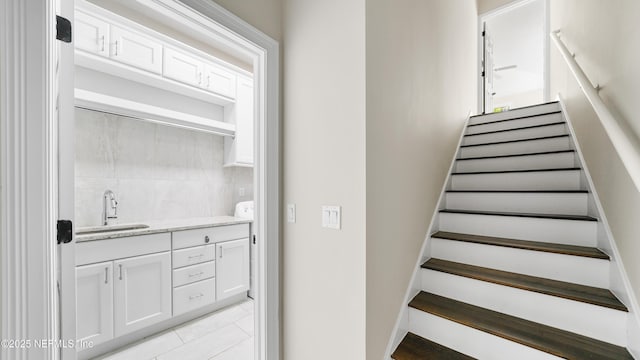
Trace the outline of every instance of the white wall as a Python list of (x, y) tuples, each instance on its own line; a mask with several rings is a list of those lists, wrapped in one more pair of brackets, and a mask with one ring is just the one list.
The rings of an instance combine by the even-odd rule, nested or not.
[(367, 209), (367, 359), (382, 359), (406, 292), (449, 167), (467, 115), (476, 108), (476, 72), (477, 10), (474, 0), (454, 1), (367, 0), (367, 165), (366, 169)]
[[(576, 52), (576, 59), (591, 81), (602, 86), (600, 96), (621, 122), (627, 126), (631, 134), (640, 135), (640, 119), (638, 115), (638, 101), (640, 94), (640, 26), (636, 16), (640, 13), (640, 2), (633, 0), (621, 0), (614, 2), (599, 0), (553, 0), (551, 4), (551, 30), (561, 29), (564, 41), (570, 50)], [(595, 114), (557, 50), (552, 46), (551, 55), (551, 93), (553, 97), (559, 92), (567, 101), (568, 112), (573, 120), (578, 142), (583, 150), (586, 163), (590, 171), (624, 265), (636, 297), (640, 297), (640, 262), (637, 257), (640, 252), (640, 221), (640, 196)]]
[[(188, 130), (92, 111), (77, 109), (76, 114), (76, 162), (75, 167), (76, 179), (76, 223), (79, 227), (100, 225), (102, 210), (102, 195), (107, 188), (115, 192), (118, 200), (118, 222), (125, 223), (182, 218), (191, 218), (224, 215), (233, 215), (236, 202), (253, 199), (253, 168), (223, 167), (223, 140), (221, 136)], [(240, 188), (244, 188), (244, 196), (239, 195)]]
[(479, 14), (483, 14), (487, 12), (491, 11), (515, 1), (517, 0), (476, 0), (477, 4), (477, 13)]
[[(284, 225), (283, 291), (284, 333), (284, 358), (290, 360), (365, 359), (365, 264), (366, 260), (365, 225), (365, 0), (284, 0), (284, 138), (283, 148), (284, 170), (284, 203), (295, 203), (297, 207), (297, 223)], [(342, 205), (342, 230), (332, 230), (321, 227), (321, 205)]]

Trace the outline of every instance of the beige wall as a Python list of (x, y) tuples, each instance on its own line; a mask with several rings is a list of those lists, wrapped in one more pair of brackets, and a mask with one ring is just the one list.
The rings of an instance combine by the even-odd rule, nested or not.
[(476, 3), (472, 1), (367, 0), (367, 166), (366, 170), (367, 208), (367, 359), (382, 359), (406, 292), (451, 161), (465, 121), (469, 111), (476, 109)]
[(479, 14), (483, 14), (489, 11), (494, 10), (498, 8), (514, 1), (516, 0), (476, 0), (477, 4), (477, 13)]
[(278, 41), (282, 40), (282, 0), (212, 0), (216, 3), (220, 5), (245, 21), (263, 32), (267, 35)]
[[(640, 94), (640, 26), (636, 16), (640, 13), (640, 2), (633, 0), (621, 0), (614, 2), (599, 0), (553, 0), (551, 4), (551, 29), (562, 29), (564, 41), (571, 51), (575, 51), (577, 60), (593, 83), (599, 83), (603, 87), (600, 95), (619, 120), (630, 127), (629, 133), (640, 134), (640, 119), (637, 114), (638, 101)], [(640, 194), (633, 184), (596, 116), (557, 50), (552, 45), (551, 58), (551, 94), (554, 98), (558, 91), (567, 102), (568, 111), (573, 121), (577, 137), (609, 223), (624, 266), (636, 297), (640, 297), (640, 262), (636, 259), (640, 251)]]
[[(288, 360), (365, 359), (365, 59), (365, 0), (284, 0), (284, 130), (283, 147), (284, 169), (284, 203), (295, 203), (297, 207), (297, 223), (284, 225), (283, 303), (284, 321), (284, 357)], [(342, 230), (332, 230), (321, 227), (321, 205), (342, 205)]]

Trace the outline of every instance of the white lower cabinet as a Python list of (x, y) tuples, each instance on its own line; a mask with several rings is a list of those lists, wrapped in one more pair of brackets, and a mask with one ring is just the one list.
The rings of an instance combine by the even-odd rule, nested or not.
[(216, 255), (216, 288), (217, 300), (221, 300), (249, 290), (249, 271), (250, 267), (249, 246), (249, 238), (223, 242), (217, 244)]
[(171, 252), (162, 253), (135, 257), (114, 262), (114, 269), (117, 276), (115, 283), (114, 318), (115, 328), (115, 337), (149, 326), (172, 317), (171, 308)]
[(109, 261), (90, 265), (80, 266), (76, 268), (76, 274), (77, 314), (76, 318), (77, 324), (77, 339), (83, 341), (90, 341), (96, 345), (111, 339), (114, 337), (113, 316), (113, 262)]

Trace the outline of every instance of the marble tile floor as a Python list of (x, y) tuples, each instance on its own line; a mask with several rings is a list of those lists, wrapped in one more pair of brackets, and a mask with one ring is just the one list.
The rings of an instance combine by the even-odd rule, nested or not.
[(250, 300), (228, 307), (180, 325), (134, 344), (115, 353), (111, 353), (95, 359), (106, 360), (254, 360), (254, 330), (253, 301)]

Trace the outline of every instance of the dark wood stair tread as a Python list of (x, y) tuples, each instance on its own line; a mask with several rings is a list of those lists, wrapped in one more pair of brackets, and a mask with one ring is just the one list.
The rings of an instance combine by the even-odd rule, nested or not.
[(514, 128), (504, 129), (477, 133), (471, 134), (465, 134), (465, 137), (470, 137), (480, 135), (485, 135), (499, 133), (512, 131), (519, 130), (524, 130), (545, 127), (560, 125), (565, 124), (564, 120), (559, 122), (557, 122), (542, 124), (532, 125)]
[(559, 168), (537, 169), (511, 170), (504, 170), (484, 171), (462, 172), (454, 172), (450, 175), (467, 175), (490, 174), (514, 173), (522, 173), (545, 172), (569, 171), (582, 170), (578, 167), (572, 167), (570, 168)]
[(551, 219), (572, 220), (587, 221), (597, 221), (597, 218), (592, 217), (588, 216), (578, 215), (554, 214), (523, 213), (506, 212), (486, 211), (464, 210), (444, 209), (439, 211), (442, 213), (457, 213), (462, 214), (485, 215), (501, 216), (524, 217), (536, 218)]
[(522, 142), (541, 140), (560, 138), (565, 137), (567, 138), (571, 135), (553, 135), (555, 136), (550, 136), (538, 137), (522, 139), (514, 140), (510, 140), (494, 142), (485, 143), (477, 144), (462, 145), (460, 146), (461, 148), (472, 147), (480, 146), (495, 145), (511, 143)]
[(633, 358), (625, 348), (573, 333), (519, 318), (425, 292), (421, 292), (412, 299), (408, 306), (487, 333), (549, 353), (562, 358), (579, 360), (590, 359), (633, 360)]
[(460, 158), (456, 158), (456, 161), (479, 160), (484, 159), (494, 159), (501, 158), (520, 157), (532, 156), (543, 155), (548, 155), (566, 153), (575, 153), (575, 150), (559, 150), (557, 151), (549, 151), (529, 153), (523, 153), (503, 155), (484, 156), (470, 157)]
[(523, 240), (475, 235), (440, 231), (433, 234), (432, 237), (451, 240), (512, 248), (568, 255), (607, 260), (611, 259), (607, 254), (596, 248), (590, 247), (561, 244)]
[(610, 290), (560, 281), (493, 269), (432, 258), (423, 264), (422, 268), (438, 271), (469, 278), (501, 285), (558, 297), (627, 312), (628, 311), (625, 305), (620, 302), (613, 294)]
[(470, 127), (490, 124), (499, 123), (508, 121), (525, 119), (530, 118), (543, 116), (557, 114), (561, 113), (560, 109), (557, 111), (553, 111), (541, 113), (538, 113), (529, 115), (519, 116), (503, 119), (490, 121), (481, 123), (473, 124), (469, 124), (468, 127)]
[(474, 360), (475, 358), (468, 356), (421, 337), (412, 333), (408, 333), (391, 356), (393, 359), (400, 360), (422, 360), (426, 359), (441, 360)]
[(494, 113), (487, 113), (479, 114), (471, 116), (471, 118), (493, 115), (501, 114), (524, 109), (537, 107), (541, 107), (546, 105), (557, 104), (560, 102), (558, 101), (549, 101), (551, 102), (547, 102), (539, 104), (529, 105), (521, 107), (510, 109), (506, 111)]

